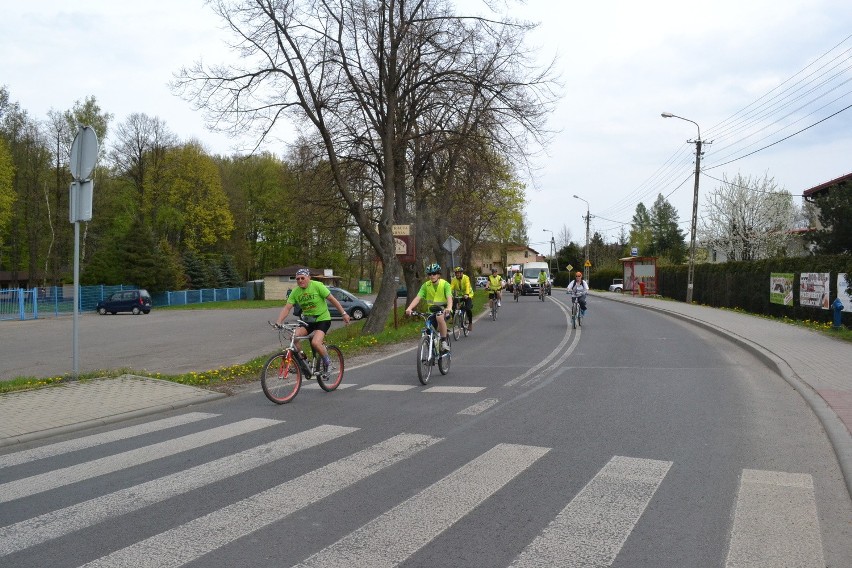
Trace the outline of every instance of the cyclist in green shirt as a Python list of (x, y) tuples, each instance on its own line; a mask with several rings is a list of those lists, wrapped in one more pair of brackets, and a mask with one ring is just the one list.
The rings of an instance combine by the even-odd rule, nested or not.
[(326, 298), (342, 315), (344, 323), (348, 325), (350, 318), (340, 303), (338, 299), (333, 296), (325, 285), (318, 281), (311, 280), (309, 269), (303, 268), (296, 271), (297, 287), (293, 289), (279, 315), (276, 324), (280, 326), (297, 303), (302, 309), (301, 319), (307, 323), (307, 327), (303, 326), (294, 331), (298, 337), (314, 332), (311, 342), (312, 348), (322, 356), (324, 371), (329, 367), (330, 359), (324, 344), (324, 338), (331, 325), (331, 316), (326, 302)]
[(447, 340), (447, 326), (445, 318), (451, 314), (453, 298), (450, 284), (445, 280), (441, 278), (441, 269), (439, 264), (435, 263), (426, 266), (426, 272), (429, 278), (421, 287), (417, 295), (406, 309), (406, 315), (411, 315), (413, 310), (423, 298), (429, 305), (429, 310), (436, 314), (435, 318), (441, 339), (441, 348), (444, 352), (449, 350), (449, 344)]

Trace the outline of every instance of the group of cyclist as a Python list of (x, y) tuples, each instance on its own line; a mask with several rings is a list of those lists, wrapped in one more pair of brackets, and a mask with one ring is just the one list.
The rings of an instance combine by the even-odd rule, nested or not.
[[(322, 357), (324, 367), (328, 368), (329, 358), (323, 343), (324, 337), (330, 328), (331, 318), (325, 299), (329, 300), (343, 315), (344, 323), (349, 323), (349, 316), (337, 300), (323, 283), (311, 279), (309, 269), (298, 269), (296, 277), (297, 286), (288, 298), (275, 323), (280, 326), (297, 303), (301, 306), (303, 320), (308, 324), (295, 332), (299, 337), (316, 331), (310, 343)], [(409, 316), (422, 299), (426, 301), (431, 311), (437, 314), (436, 320), (441, 339), (441, 350), (449, 350), (446, 318), (453, 313), (454, 302), (459, 302), (467, 317), (468, 330), (472, 332), (473, 322), (472, 304), (474, 291), (469, 278), (460, 266), (454, 267), (454, 276), (449, 283), (441, 277), (441, 266), (434, 262), (426, 267), (427, 278), (405, 312)], [(501, 305), (502, 291), (507, 284), (496, 268), (492, 268), (486, 286), (491, 301)], [(582, 272), (577, 272), (567, 289), (568, 293), (578, 297), (581, 313), (585, 315), (588, 284), (582, 277)], [(513, 286), (522, 286), (522, 275), (516, 271), (512, 279)], [(544, 286), (547, 281), (547, 274), (542, 270), (539, 276), (539, 285)]]

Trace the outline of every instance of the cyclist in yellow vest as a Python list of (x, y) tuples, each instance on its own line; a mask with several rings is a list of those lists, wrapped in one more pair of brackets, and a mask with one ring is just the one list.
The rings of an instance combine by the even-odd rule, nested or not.
[(488, 286), (487, 286), (489, 293), (490, 305), (493, 310), (493, 302), (497, 301), (497, 306), (501, 307), (502, 292), (505, 282), (502, 277), (498, 272), (496, 267), (492, 267), (491, 274), (488, 278)]
[(454, 268), (455, 276), (451, 281), (451, 290), (454, 297), (460, 297), (460, 307), (467, 313), (468, 331), (472, 331), (472, 324), (473, 320), (472, 313), (472, 304), (474, 292), (468, 276), (463, 273), (463, 268), (459, 266)]
[(441, 348), (444, 352), (449, 350), (449, 344), (447, 340), (447, 326), (445, 317), (452, 313), (452, 305), (453, 299), (450, 284), (441, 277), (441, 269), (439, 264), (435, 263), (426, 266), (426, 272), (429, 278), (421, 287), (418, 293), (406, 309), (405, 313), (410, 316), (413, 310), (423, 298), (429, 305), (429, 310), (436, 314), (436, 320), (441, 340)]
[(515, 287), (521, 295), (523, 291), (523, 277), (519, 270), (515, 270), (514, 273), (512, 282), (513, 284), (513, 292)]

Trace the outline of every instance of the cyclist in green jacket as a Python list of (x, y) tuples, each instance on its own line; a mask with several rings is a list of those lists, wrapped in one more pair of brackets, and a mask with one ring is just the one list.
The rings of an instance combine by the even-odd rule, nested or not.
[(433, 263), (426, 267), (426, 272), (429, 278), (421, 287), (417, 295), (406, 309), (406, 315), (410, 316), (413, 310), (423, 298), (429, 305), (429, 310), (436, 314), (436, 320), (441, 340), (441, 348), (444, 352), (449, 350), (449, 344), (447, 338), (447, 324), (445, 318), (451, 314), (453, 298), (450, 284), (441, 277), (441, 268), (439, 264)]
[(297, 303), (302, 309), (301, 319), (307, 323), (307, 327), (303, 326), (295, 330), (296, 336), (303, 336), (315, 331), (311, 341), (311, 346), (322, 358), (324, 370), (328, 369), (330, 359), (323, 342), (325, 335), (329, 330), (331, 325), (331, 316), (325, 299), (329, 300), (342, 315), (344, 323), (348, 325), (350, 317), (339, 302), (323, 283), (310, 279), (310, 269), (302, 268), (296, 271), (297, 286), (293, 289), (279, 315), (276, 324), (280, 325), (286, 318)]

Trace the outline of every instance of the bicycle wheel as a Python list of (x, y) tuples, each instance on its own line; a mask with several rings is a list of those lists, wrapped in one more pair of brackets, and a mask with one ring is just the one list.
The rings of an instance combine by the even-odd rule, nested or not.
[(302, 377), (301, 371), (297, 363), (292, 358), (292, 352), (286, 351), (271, 356), (264, 365), (261, 375), (261, 386), (266, 397), (271, 401), (277, 404), (283, 404), (291, 401), (299, 393)]
[(516, 286), (513, 295), (514, 293), (514, 300), (517, 302), (519, 302), (519, 290), (517, 286)]
[(571, 315), (571, 317), (572, 329), (576, 329), (576, 325), (577, 307), (576, 302), (572, 302)]
[(497, 317), (497, 312), (499, 308), (498, 302), (496, 298), (493, 301), (492, 313), (491, 316), (493, 321), (496, 321)]
[(421, 384), (426, 385), (429, 381), (433, 364), (431, 338), (428, 336), (423, 336), (417, 351), (417, 373)]
[(464, 336), (468, 336), (470, 332), (470, 320), (466, 311), (463, 311), (462, 316), (462, 328)]
[(326, 348), (330, 361), (327, 371), (318, 375), (317, 378), (319, 386), (326, 392), (330, 392), (336, 389), (342, 381), (344, 370), (344, 360), (342, 352), (337, 346), (327, 344)]
[[(444, 352), (439, 350), (438, 359), (438, 366), (439, 370), (442, 375), (446, 375), (449, 371), (451, 362), (451, 355), (450, 351)], [(447, 342), (451, 348), (452, 339), (448, 333)]]
[(464, 313), (460, 311), (455, 311), (453, 315), (452, 328), (452, 334), (454, 339), (458, 340), (461, 336), (464, 316)]

